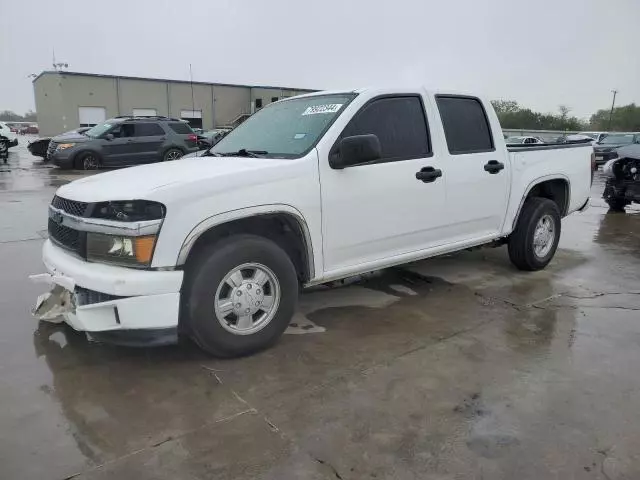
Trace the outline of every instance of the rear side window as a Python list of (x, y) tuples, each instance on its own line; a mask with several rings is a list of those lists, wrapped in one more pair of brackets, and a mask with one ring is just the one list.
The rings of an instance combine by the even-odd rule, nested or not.
[(135, 132), (134, 136), (138, 137), (147, 136), (160, 136), (164, 135), (164, 131), (158, 124), (154, 123), (135, 123)]
[(183, 122), (176, 122), (174, 123), (170, 123), (168, 124), (169, 126), (175, 133), (180, 134), (192, 134), (193, 132), (189, 125), (187, 123)]
[(441, 117), (450, 154), (461, 154), (486, 152), (495, 150), (488, 120), (483, 106), (478, 98), (452, 96), (436, 96), (436, 100)]
[(421, 99), (417, 96), (404, 96), (400, 97), (385, 97), (372, 100), (359, 111), (349, 123), (341, 134), (341, 138), (358, 135), (373, 134), (377, 136), (381, 145), (382, 155), (381, 162), (394, 161), (425, 157), (431, 154), (430, 142), (427, 124)]

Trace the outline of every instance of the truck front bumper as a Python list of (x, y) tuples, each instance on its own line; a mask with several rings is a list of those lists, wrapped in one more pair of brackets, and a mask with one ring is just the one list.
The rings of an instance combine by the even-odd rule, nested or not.
[[(179, 314), (180, 292), (183, 276), (183, 271), (158, 271), (138, 270), (95, 263), (87, 262), (71, 255), (47, 240), (43, 248), (43, 260), (48, 273), (31, 276), (32, 280), (42, 282), (61, 287), (54, 290), (60, 298), (60, 303), (56, 297), (46, 299), (50, 306), (56, 305), (57, 311), (61, 312), (65, 322), (76, 330), (96, 333), (95, 337), (99, 339), (98, 332), (103, 332), (103, 338), (126, 339), (116, 343), (127, 343), (125, 334), (130, 333), (132, 338), (141, 339), (147, 331), (151, 334), (155, 331), (165, 338), (168, 331), (177, 331)], [(36, 316), (41, 307), (42, 301), (36, 307)], [(133, 343), (145, 343), (137, 341)]]

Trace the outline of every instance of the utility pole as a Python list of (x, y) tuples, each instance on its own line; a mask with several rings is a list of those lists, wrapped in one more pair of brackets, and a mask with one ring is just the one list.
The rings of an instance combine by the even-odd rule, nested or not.
[(612, 104), (609, 117), (608, 127), (608, 131), (610, 131), (611, 130), (612, 116), (615, 104), (616, 94), (617, 96), (618, 91), (614, 89), (613, 91), (612, 89), (613, 97)]

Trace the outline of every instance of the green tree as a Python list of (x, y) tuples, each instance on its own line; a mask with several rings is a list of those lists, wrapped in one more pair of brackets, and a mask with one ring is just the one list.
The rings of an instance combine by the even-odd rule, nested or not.
[(532, 111), (531, 109), (521, 107), (518, 103), (512, 100), (497, 100), (492, 102), (503, 128), (512, 129), (535, 130), (581, 130), (584, 126), (582, 122), (575, 117), (569, 116), (570, 110), (567, 106), (561, 105), (559, 108), (559, 114), (544, 114)]
[[(590, 128), (594, 130), (627, 131), (640, 131), (640, 106), (636, 106), (634, 102), (631, 104), (614, 108), (612, 114), (610, 109), (601, 109), (591, 116), (590, 121)], [(609, 126), (610, 112), (611, 114), (611, 122)]]
[(24, 116), (24, 120), (27, 121), (37, 122), (37, 116), (36, 112), (30, 110), (26, 112)]

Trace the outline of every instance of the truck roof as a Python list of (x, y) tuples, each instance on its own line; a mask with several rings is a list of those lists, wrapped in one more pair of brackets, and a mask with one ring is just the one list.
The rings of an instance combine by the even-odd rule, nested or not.
[(466, 96), (481, 97), (483, 96), (476, 93), (472, 93), (467, 91), (461, 91), (434, 89), (430, 89), (424, 86), (418, 86), (376, 86), (363, 87), (354, 89), (329, 90), (319, 91), (296, 96), (291, 98), (311, 97), (324, 95), (351, 94), (353, 93), (360, 94), (366, 93), (371, 94), (406, 93), (414, 93), (418, 91), (425, 91), (432, 95), (449, 95)]

